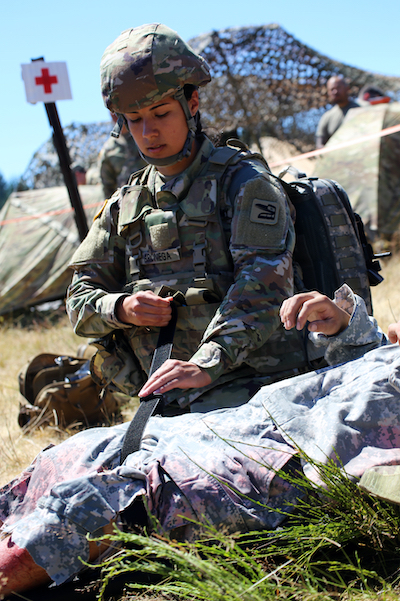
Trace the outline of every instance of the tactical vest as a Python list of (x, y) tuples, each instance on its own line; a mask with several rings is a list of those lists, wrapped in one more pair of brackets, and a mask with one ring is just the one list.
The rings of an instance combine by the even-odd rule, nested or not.
[[(174, 340), (173, 357), (182, 360), (189, 360), (198, 348), (204, 332), (234, 280), (232, 259), (229, 252), (230, 220), (221, 218), (221, 198), (228, 193), (236, 165), (241, 161), (249, 159), (260, 161), (269, 169), (262, 156), (243, 151), (243, 146), (236, 147), (226, 146), (214, 150), (201, 173), (191, 184), (187, 196), (178, 202), (170, 191), (152, 192), (148, 184), (149, 168), (134, 178), (133, 183), (125, 188), (120, 203), (118, 226), (118, 234), (126, 240), (126, 291), (132, 294), (144, 289), (157, 292), (164, 287), (185, 294), (185, 305), (178, 308), (178, 320)], [(246, 364), (263, 373), (279, 371), (280, 358), (287, 357), (288, 349), (296, 347), (299, 354), (294, 353), (290, 368), (297, 367), (303, 353), (297, 332), (280, 332), (271, 338), (273, 356), (263, 348), (248, 355)], [(152, 354), (158, 340), (158, 329), (141, 327), (124, 332), (145, 372), (149, 371)]]

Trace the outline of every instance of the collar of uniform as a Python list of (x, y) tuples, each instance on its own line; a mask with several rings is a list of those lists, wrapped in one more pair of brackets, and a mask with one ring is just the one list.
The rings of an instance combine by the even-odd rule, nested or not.
[(161, 191), (165, 192), (167, 191), (173, 194), (175, 198), (179, 201), (187, 195), (187, 193), (195, 178), (198, 177), (206, 164), (214, 148), (212, 142), (205, 136), (193, 161), (186, 170), (172, 178), (165, 181), (153, 166), (149, 178), (149, 186), (154, 194)]

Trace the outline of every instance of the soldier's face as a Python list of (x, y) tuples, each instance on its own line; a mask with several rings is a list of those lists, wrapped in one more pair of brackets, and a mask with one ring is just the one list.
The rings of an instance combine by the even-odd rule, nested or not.
[[(167, 158), (180, 152), (184, 145), (188, 132), (188, 128), (183, 110), (179, 102), (172, 97), (168, 97), (153, 105), (125, 115), (130, 132), (143, 155), (156, 159)], [(166, 175), (171, 175), (181, 172), (189, 163), (184, 159), (173, 165), (158, 168), (160, 172)], [(188, 102), (192, 116), (198, 111), (198, 94), (196, 90)]]
[(329, 101), (333, 104), (347, 104), (348, 98), (348, 87), (344, 80), (339, 78), (332, 78), (328, 80), (327, 89)]

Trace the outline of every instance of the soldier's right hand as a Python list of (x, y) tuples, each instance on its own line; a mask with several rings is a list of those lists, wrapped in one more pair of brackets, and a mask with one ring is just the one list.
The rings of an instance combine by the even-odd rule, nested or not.
[(132, 324), (138, 326), (157, 326), (162, 327), (168, 324), (171, 318), (171, 309), (170, 304), (173, 297), (163, 298), (158, 296), (151, 291), (140, 291), (132, 295), (123, 298), (122, 302), (118, 303), (116, 309), (116, 315), (118, 320), (124, 323)]

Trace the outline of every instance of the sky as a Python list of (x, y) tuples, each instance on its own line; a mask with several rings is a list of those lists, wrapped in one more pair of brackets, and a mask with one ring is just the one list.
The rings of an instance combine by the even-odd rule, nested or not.
[(56, 102), (61, 123), (64, 127), (72, 123), (90, 123), (108, 120), (108, 112), (102, 103), (99, 81), (99, 63), (104, 50), (123, 30), (146, 23), (161, 22), (178, 32), (185, 41), (202, 33), (226, 28), (277, 23), (301, 42), (338, 61), (373, 72), (400, 77), (400, 0), (337, 0), (332, 3), (319, 0), (193, 0), (189, 4), (181, 0), (67, 0), (61, 3), (50, 0), (8, 0), (1, 6), (0, 37), (1, 84), (2, 88), (0, 119), (1, 134), (0, 157), (0, 173), (8, 181), (18, 178), (26, 169), (34, 153), (52, 134), (43, 103), (29, 104), (26, 100), (24, 84), (21, 75), (21, 64), (29, 63), (33, 58), (43, 57), (48, 62), (62, 61), (67, 63), (73, 99)]

